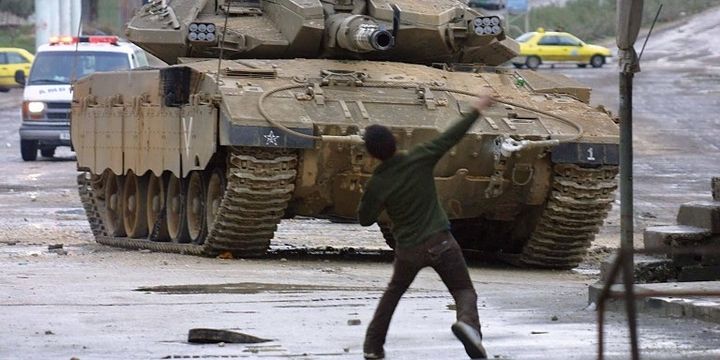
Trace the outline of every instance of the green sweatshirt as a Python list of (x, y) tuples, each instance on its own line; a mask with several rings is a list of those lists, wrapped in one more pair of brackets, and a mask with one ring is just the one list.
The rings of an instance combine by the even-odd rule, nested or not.
[(405, 154), (399, 153), (378, 165), (366, 186), (358, 210), (359, 223), (363, 226), (369, 226), (376, 222), (381, 212), (385, 209), (393, 225), (392, 231), (397, 247), (406, 248), (422, 243), (431, 235), (443, 230), (448, 230), (450, 225), (447, 216), (438, 201), (433, 174), (434, 167), (444, 154), (461, 140), (464, 135), (479, 117), (478, 111), (473, 111), (454, 124), (443, 133), (431, 141), (418, 145)]

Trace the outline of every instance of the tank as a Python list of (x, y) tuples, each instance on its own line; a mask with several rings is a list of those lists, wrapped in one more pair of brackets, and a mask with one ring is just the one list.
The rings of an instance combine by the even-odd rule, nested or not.
[[(354, 220), (364, 185), (377, 164), (362, 146), (362, 131), (369, 124), (382, 124), (392, 129), (402, 150), (433, 138), (470, 109), (474, 95), (490, 94), (497, 100), (456, 147), (443, 157), (435, 169), (438, 196), (452, 223), (452, 232), (464, 248), (497, 254), (518, 265), (548, 268), (573, 268), (582, 260), (614, 200), (618, 167), (618, 127), (606, 110), (589, 107), (590, 89), (563, 76), (497, 66), (517, 55), (518, 45), (505, 37), (501, 19), (484, 15), (455, 0), (240, 0), (229, 1), (176, 0), (151, 2), (139, 10), (126, 29), (128, 39), (170, 65), (123, 72), (96, 73), (75, 82), (72, 109), (72, 141), (77, 154), (79, 192), (96, 240), (107, 245), (211, 256), (257, 257), (265, 254), (281, 219), (297, 216)], [(381, 231), (392, 248), (392, 224), (381, 221)]]

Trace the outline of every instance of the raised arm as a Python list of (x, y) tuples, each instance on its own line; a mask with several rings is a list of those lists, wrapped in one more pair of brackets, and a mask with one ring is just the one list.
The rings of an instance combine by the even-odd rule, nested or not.
[(456, 122), (434, 139), (420, 146), (421, 151), (425, 151), (427, 156), (433, 157), (438, 159), (444, 155), (447, 151), (458, 143), (479, 117), (481, 111), (491, 105), (492, 101), (489, 97), (483, 96), (478, 101), (473, 104), (473, 111), (466, 115)]

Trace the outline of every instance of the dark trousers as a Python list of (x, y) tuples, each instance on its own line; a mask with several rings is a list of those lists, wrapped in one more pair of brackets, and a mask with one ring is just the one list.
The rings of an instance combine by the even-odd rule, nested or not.
[(408, 248), (396, 248), (392, 278), (379, 303), (373, 318), (367, 330), (364, 346), (364, 352), (375, 352), (381, 350), (385, 342), (387, 333), (392, 316), (401, 297), (409, 287), (420, 270), (425, 267), (430, 266), (437, 272), (455, 300), (457, 320), (468, 324), (480, 331), (480, 324), (477, 309), (477, 295), (471, 281), (463, 255), (460, 247), (449, 231), (443, 231), (432, 235), (424, 243)]

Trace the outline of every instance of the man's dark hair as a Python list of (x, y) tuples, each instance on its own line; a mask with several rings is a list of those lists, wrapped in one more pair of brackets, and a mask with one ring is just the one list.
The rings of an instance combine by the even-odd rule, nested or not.
[(364, 138), (367, 151), (374, 157), (383, 161), (392, 157), (396, 151), (396, 140), (392, 133), (387, 127), (380, 125), (373, 125), (366, 127)]

